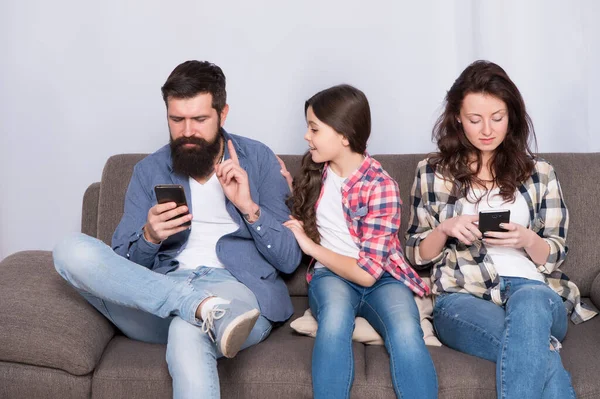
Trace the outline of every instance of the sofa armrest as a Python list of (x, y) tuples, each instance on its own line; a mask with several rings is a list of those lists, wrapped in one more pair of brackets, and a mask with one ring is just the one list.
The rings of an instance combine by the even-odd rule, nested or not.
[(590, 291), (590, 298), (592, 302), (596, 308), (600, 309), (600, 274), (598, 275), (597, 275), (592, 284)]
[(0, 361), (22, 363), (59, 369), (75, 375), (87, 375), (95, 369), (106, 346), (113, 336), (115, 331), (114, 327), (82, 297), (59, 276), (54, 267), (51, 251), (23, 251), (5, 258), (0, 264), (0, 345)]
[(100, 190), (100, 183), (97, 182), (90, 185), (85, 191), (83, 199), (81, 227), (81, 232), (92, 237), (97, 237), (98, 231), (97, 232), (98, 216), (98, 209)]

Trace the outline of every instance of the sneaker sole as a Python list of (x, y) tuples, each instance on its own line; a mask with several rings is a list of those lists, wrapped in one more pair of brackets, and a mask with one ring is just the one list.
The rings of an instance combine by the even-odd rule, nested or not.
[(237, 317), (231, 321), (225, 330), (221, 338), (220, 346), (223, 356), (230, 358), (234, 358), (249, 335), (257, 320), (260, 315), (260, 311), (253, 309)]

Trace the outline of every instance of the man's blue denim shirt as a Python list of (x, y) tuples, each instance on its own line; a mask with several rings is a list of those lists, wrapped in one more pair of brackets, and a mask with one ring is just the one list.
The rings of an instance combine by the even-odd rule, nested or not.
[[(290, 192), (286, 181), (280, 172), (280, 166), (273, 152), (265, 145), (257, 141), (228, 133), (223, 130), (224, 140), (232, 140), (242, 168), (247, 172), (253, 201), (259, 205), (261, 210), (259, 219), (251, 224), (246, 221), (235, 206), (226, 197), (226, 208), (233, 219), (240, 227), (237, 231), (219, 238), (216, 248), (217, 256), (229, 272), (250, 289), (256, 295), (262, 315), (274, 322), (284, 321), (292, 315), (293, 309), (287, 288), (278, 272), (292, 273), (300, 262), (302, 253), (291, 231), (281, 224), (289, 218), (289, 210), (285, 202)], [(150, 243), (143, 238), (143, 230), (149, 209), (157, 203), (153, 186), (160, 184), (179, 184), (184, 187), (190, 210), (193, 214), (188, 176), (177, 174), (172, 169), (170, 146), (166, 145), (136, 164), (125, 198), (124, 214), (112, 238), (112, 246), (117, 254), (163, 275), (177, 268), (179, 263), (174, 259), (183, 249), (189, 237), (190, 230), (186, 230), (170, 237), (160, 244)], [(231, 158), (226, 146), (225, 159)]]

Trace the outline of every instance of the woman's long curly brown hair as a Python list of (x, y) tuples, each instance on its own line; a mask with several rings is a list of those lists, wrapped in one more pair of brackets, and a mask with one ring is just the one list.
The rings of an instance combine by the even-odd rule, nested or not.
[[(348, 140), (350, 149), (354, 152), (362, 154), (366, 152), (367, 141), (370, 135), (371, 127), (371, 119), (369, 103), (364, 93), (352, 86), (343, 84), (326, 89), (316, 94), (305, 102), (305, 117), (310, 106), (314, 114), (320, 121), (332, 128)], [(293, 181), (293, 193), (290, 199), (290, 206), (293, 216), (304, 223), (304, 229), (308, 237), (320, 244), (320, 237), (317, 227), (315, 206), (321, 192), (324, 163), (315, 163), (309, 151), (303, 155), (300, 175)]]
[[(456, 80), (446, 95), (444, 112), (440, 116), (433, 128), (432, 137), (437, 143), (438, 151), (430, 157), (429, 164), (446, 178), (453, 183), (453, 194), (469, 198), (468, 192), (475, 186), (486, 187), (486, 182), (477, 176), (483, 167), (481, 152), (469, 142), (458, 119), (463, 100), (468, 93), (480, 93), (496, 97), (506, 104), (508, 112), (508, 130), (505, 138), (495, 151), (489, 162), (493, 182), (495, 186), (500, 188), (500, 194), (506, 202), (513, 200), (518, 187), (533, 174), (535, 157), (530, 147), (530, 141), (535, 143), (535, 134), (532, 122), (527, 112), (521, 93), (503, 69), (495, 63), (479, 60), (468, 66)], [(472, 167), (475, 157), (476, 167)]]

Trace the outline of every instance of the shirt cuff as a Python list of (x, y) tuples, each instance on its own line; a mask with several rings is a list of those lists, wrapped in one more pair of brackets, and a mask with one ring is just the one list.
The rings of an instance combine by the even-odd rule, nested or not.
[[(258, 215), (258, 217), (254, 222), (250, 222), (244, 215), (243, 218), (248, 225), (253, 225), (259, 221), (262, 215), (262, 212), (260, 206), (259, 207), (257, 211)], [(256, 215), (256, 211), (255, 213), (254, 217)]]
[(140, 238), (138, 241), (138, 245), (139, 249), (143, 252), (157, 252), (161, 245), (162, 241), (160, 243), (156, 244), (149, 241), (145, 238), (144, 232), (143, 228), (138, 233), (138, 237)]

